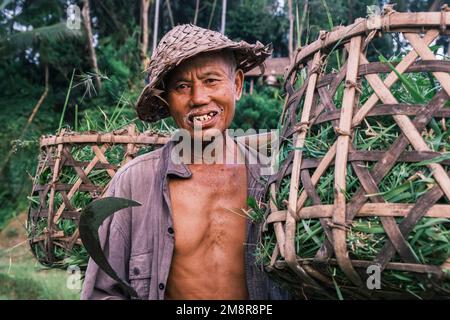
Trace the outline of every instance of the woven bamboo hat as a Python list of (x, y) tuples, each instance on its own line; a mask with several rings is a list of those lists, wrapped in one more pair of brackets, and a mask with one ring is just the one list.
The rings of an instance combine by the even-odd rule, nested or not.
[(265, 46), (259, 42), (253, 45), (244, 41), (236, 42), (232, 41), (222, 34), (217, 32), (189, 24), (177, 26), (168, 32), (160, 41), (147, 67), (147, 71), (149, 79), (148, 83), (142, 92), (138, 100), (136, 107), (139, 118), (144, 121), (153, 122), (170, 116), (166, 102), (160, 97), (163, 92), (162, 83), (163, 78), (174, 68), (187, 59), (204, 52), (218, 51), (224, 49), (231, 49), (234, 53), (238, 69), (242, 69), (245, 73), (257, 66), (263, 67), (263, 63), (267, 57), (271, 54), (272, 50), (270, 45)]

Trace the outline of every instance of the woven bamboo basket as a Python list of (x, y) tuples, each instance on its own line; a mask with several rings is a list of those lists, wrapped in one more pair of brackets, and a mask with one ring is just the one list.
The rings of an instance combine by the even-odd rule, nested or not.
[[(446, 5), (441, 12), (423, 13), (398, 13), (387, 7), (381, 15), (356, 20), (354, 24), (321, 33), (317, 41), (297, 50), (295, 58), (286, 75), (286, 101), (282, 117), (281, 144), (290, 145), (280, 168), (268, 183), (266, 218), (262, 244), (267, 256), (264, 262), (269, 273), (293, 290), (298, 298), (305, 299), (435, 298), (450, 298), (449, 274), (450, 184), (448, 151), (434, 146), (425, 138), (434, 135), (431, 124), (436, 124), (448, 143), (448, 131), (450, 84), (450, 60), (438, 56), (439, 48), (429, 48), (437, 38), (448, 37), (450, 30), (450, 13)], [(405, 191), (389, 201), (380, 186), (395, 168), (416, 165), (428, 171), (428, 182), (413, 201), (402, 202), (400, 197), (407, 194), (408, 182), (412, 187), (422, 172), (417, 171), (410, 177), (405, 177)], [(411, 77), (420, 73), (426, 75), (434, 85), (433, 97), (422, 103), (410, 104), (392, 89), (399, 88), (402, 77)], [(376, 37), (399, 36), (405, 40), (404, 55), (391, 63), (368, 60), (367, 50)], [(430, 219), (431, 228), (422, 228), (430, 233), (428, 250), (442, 244), (438, 264), (422, 262), (421, 252), (412, 252), (414, 237), (419, 231), (417, 225)], [(384, 137), (370, 132), (376, 121), (389, 123), (389, 130), (397, 131), (381, 150), (361, 149), (361, 134), (369, 139)], [(332, 72), (327, 72), (326, 64), (336, 52), (346, 51), (346, 62)], [(442, 242), (435, 242), (432, 232), (439, 221), (444, 229)], [(321, 155), (315, 155), (311, 150), (328, 139), (330, 143)], [(357, 227), (364, 223), (370, 227), (377, 225), (377, 232), (366, 233)], [(354, 252), (362, 249), (374, 251), (365, 259), (358, 258)], [(398, 277), (398, 286), (385, 284), (385, 280), (393, 275)], [(310, 250), (305, 238), (314, 239), (318, 249)], [(418, 283), (422, 286), (418, 295), (408, 288)], [(328, 190), (319, 190), (319, 185), (331, 180)], [(364, 236), (369, 239), (377, 238), (371, 242), (359, 242)], [(315, 144), (308, 143), (314, 137)], [(380, 274), (378, 286), (376, 275)]]
[[(40, 140), (41, 151), (38, 166), (31, 197), (32, 203), (29, 209), (27, 225), (29, 243), (34, 254), (39, 262), (50, 267), (66, 267), (72, 264), (85, 266), (86, 255), (77, 230), (81, 210), (91, 201), (102, 196), (119, 167), (131, 160), (137, 155), (150, 151), (166, 143), (170, 137), (164, 135), (150, 132), (139, 133), (134, 124), (126, 128), (108, 133), (89, 132), (83, 133), (62, 131), (58, 136), (43, 136)], [(72, 256), (72, 260), (66, 259)]]

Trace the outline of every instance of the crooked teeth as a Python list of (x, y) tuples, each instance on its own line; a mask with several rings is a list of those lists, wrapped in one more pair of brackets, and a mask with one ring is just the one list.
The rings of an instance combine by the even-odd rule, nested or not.
[(207, 115), (198, 116), (194, 117), (194, 120), (197, 121), (201, 121), (201, 122), (210, 120), (213, 117), (209, 115), (211, 114), (211, 113)]

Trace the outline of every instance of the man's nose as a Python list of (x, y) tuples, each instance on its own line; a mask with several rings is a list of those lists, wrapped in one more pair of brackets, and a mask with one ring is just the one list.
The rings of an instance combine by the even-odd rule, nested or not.
[(191, 103), (192, 107), (200, 106), (209, 104), (210, 100), (209, 92), (208, 92), (207, 88), (205, 88), (203, 84), (199, 83), (197, 83), (192, 86), (191, 97)]

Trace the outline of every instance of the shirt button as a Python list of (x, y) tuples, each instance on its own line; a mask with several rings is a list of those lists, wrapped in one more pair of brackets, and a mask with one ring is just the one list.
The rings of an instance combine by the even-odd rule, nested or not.
[(160, 283), (159, 285), (159, 289), (162, 290), (164, 290), (165, 286), (163, 283)]
[(133, 270), (133, 272), (135, 275), (139, 275), (140, 273), (140, 272), (139, 268), (135, 267)]
[(168, 233), (171, 235), (175, 234), (174, 233), (174, 229), (171, 227), (168, 228)]

